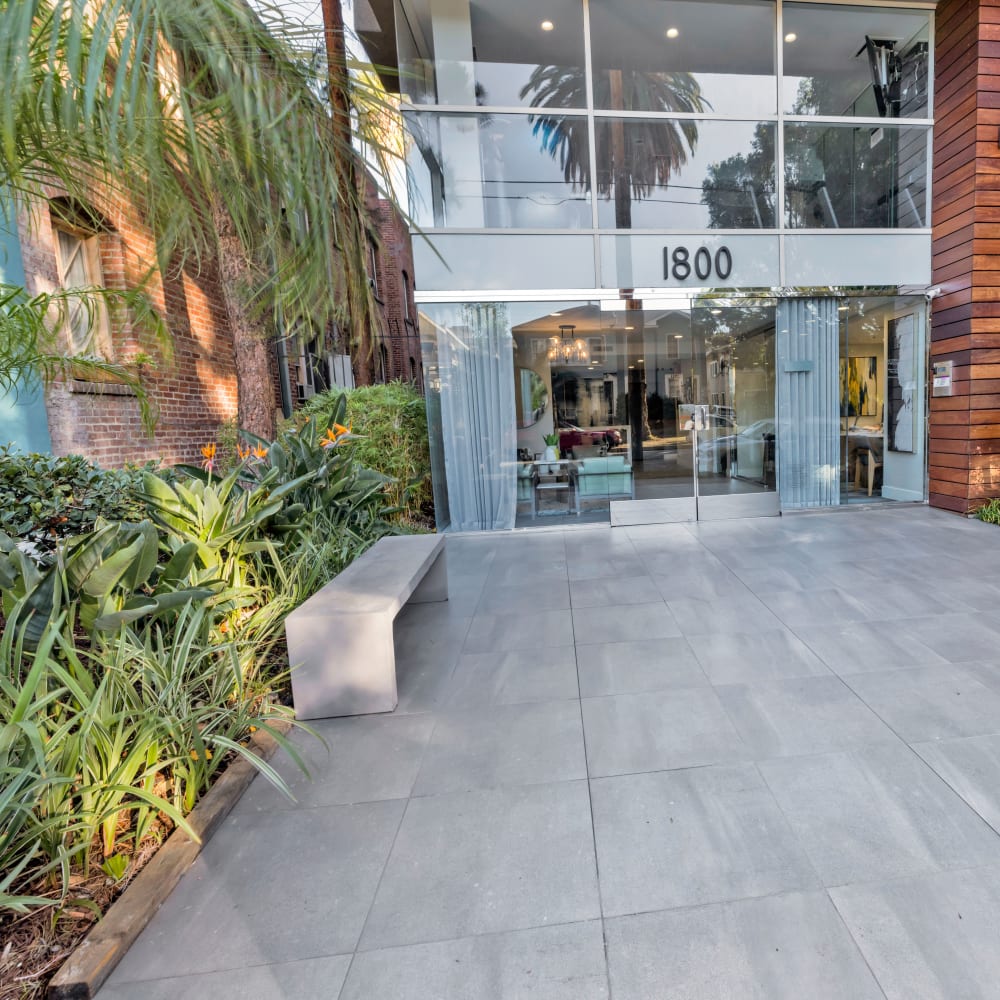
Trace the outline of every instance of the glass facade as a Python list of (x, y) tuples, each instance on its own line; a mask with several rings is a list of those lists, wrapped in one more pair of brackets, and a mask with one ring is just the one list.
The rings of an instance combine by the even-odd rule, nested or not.
[(411, 214), (434, 248), (416, 252), (436, 468), (443, 470), (448, 492), (438, 500), (454, 529), (507, 528), (545, 518), (630, 518), (636, 504), (652, 501), (665, 519), (715, 516), (715, 500), (740, 497), (758, 512), (924, 496), (927, 326), (924, 299), (899, 293), (930, 283), (931, 16), (928, 10), (762, 0), (558, 0), (541, 5), (522, 0), (396, 0), (396, 31), (408, 142)]

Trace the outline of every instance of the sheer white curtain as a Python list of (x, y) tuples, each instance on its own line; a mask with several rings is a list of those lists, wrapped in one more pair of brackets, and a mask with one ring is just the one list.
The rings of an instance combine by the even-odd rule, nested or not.
[(838, 300), (830, 298), (781, 299), (777, 311), (778, 419), (778, 444), (779, 491), (783, 508), (804, 508), (837, 505), (840, 501), (839, 470), (840, 449), (839, 394), (839, 323)]
[(506, 305), (499, 303), (477, 303), (435, 308), (437, 355), (440, 377), (440, 404), (443, 447), (452, 531), (513, 529), (516, 510), (516, 426), (512, 338)]

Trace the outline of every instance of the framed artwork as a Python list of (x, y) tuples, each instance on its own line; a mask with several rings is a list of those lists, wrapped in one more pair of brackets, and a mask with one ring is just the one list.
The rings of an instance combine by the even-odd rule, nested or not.
[(914, 404), (916, 388), (916, 365), (915, 342), (916, 314), (909, 314), (888, 320), (887, 384), (886, 407), (886, 428), (887, 447), (891, 452), (915, 452), (915, 423)]
[(876, 356), (862, 357), (840, 358), (841, 394), (841, 416), (878, 416), (878, 364)]

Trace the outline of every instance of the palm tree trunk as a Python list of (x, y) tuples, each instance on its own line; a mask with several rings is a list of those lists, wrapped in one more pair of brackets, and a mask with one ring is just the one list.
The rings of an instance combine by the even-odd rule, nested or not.
[[(615, 224), (617, 229), (631, 229), (632, 223), (631, 208), (632, 204), (630, 179), (628, 165), (626, 161), (625, 125), (621, 118), (613, 118), (611, 125), (611, 157), (615, 204)], [(624, 110), (623, 75), (622, 70), (610, 70), (609, 75), (611, 106), (613, 110)]]
[[(338, 164), (338, 188), (345, 193), (337, 207), (338, 228), (342, 234), (343, 257), (348, 314), (345, 323), (354, 372), (355, 385), (368, 385), (372, 382), (369, 362), (373, 346), (368, 332), (367, 283), (367, 232), (355, 215), (349, 192), (356, 192), (364, 181), (363, 177), (359, 180), (353, 159), (346, 155)], [(328, 75), (327, 79), (332, 128), (341, 148), (350, 149), (352, 145), (352, 128), (345, 29), (341, 0), (321, 0)], [(343, 237), (352, 233), (352, 239)]]
[(238, 402), (238, 427), (271, 441), (275, 434), (275, 415), (277, 404), (271, 365), (271, 340), (266, 325), (247, 308), (245, 298), (246, 290), (260, 285), (260, 278), (254, 274), (232, 220), (217, 202), (213, 208), (213, 219), (217, 240), (219, 277), (225, 309), (233, 340)]

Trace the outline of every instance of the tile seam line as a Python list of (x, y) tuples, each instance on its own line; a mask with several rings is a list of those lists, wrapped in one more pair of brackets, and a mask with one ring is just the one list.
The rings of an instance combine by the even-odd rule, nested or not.
[[(583, 713), (583, 703), (575, 620), (571, 614), (571, 625), (573, 640), (574, 661), (577, 679), (577, 701), (583, 745), (584, 761), (587, 786), (587, 798), (591, 832), (591, 844), (593, 855), (604, 964), (605, 979), (608, 1000), (612, 1000), (612, 994), (607, 929), (605, 921), (605, 911), (599, 858), (596, 839), (596, 829), (591, 781), (590, 762), (588, 751), (586, 726)], [(628, 537), (629, 544), (635, 549), (634, 541)], [(569, 576), (567, 563), (567, 581)]]

